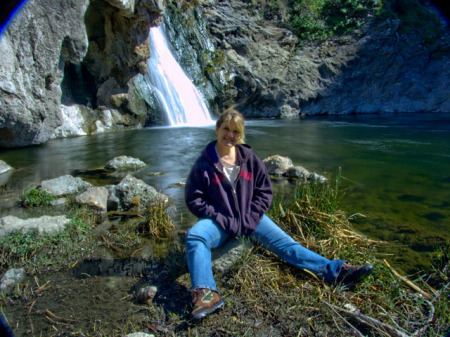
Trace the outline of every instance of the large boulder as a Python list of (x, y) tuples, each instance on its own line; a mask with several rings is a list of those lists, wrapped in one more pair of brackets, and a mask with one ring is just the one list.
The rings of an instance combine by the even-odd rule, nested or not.
[(158, 202), (165, 202), (168, 200), (167, 196), (158, 192), (154, 187), (147, 184), (143, 181), (134, 177), (128, 173), (125, 178), (117, 185), (109, 187), (108, 207), (108, 211), (114, 210), (123, 211), (132, 210), (142, 211), (148, 208)]

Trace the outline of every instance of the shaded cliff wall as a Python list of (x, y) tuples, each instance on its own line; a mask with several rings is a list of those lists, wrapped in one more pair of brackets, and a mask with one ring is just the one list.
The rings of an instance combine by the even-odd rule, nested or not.
[[(218, 74), (197, 57), (203, 71), (203, 77), (210, 81), (216, 90), (214, 113), (231, 105), (235, 106), (248, 117), (291, 117), (303, 114), (335, 114), (391, 112), (450, 112), (450, 62), (449, 31), (443, 22), (437, 22), (442, 35), (431, 43), (424, 42), (422, 28), (418, 26), (407, 33), (400, 30), (400, 21), (392, 18), (379, 18), (372, 14), (368, 16), (366, 24), (348, 35), (337, 36), (320, 43), (301, 42), (291, 31), (281, 27), (279, 23), (288, 11), (289, 1), (277, 1), (281, 8), (274, 20), (263, 19), (268, 2), (225, 0), (200, 1), (195, 8), (181, 5), (174, 0), (168, 12), (175, 31), (190, 31), (172, 34), (172, 41), (188, 35), (187, 44), (196, 51), (187, 55), (201, 55), (204, 49), (195, 38), (198, 25), (191, 23), (201, 17), (214, 45), (215, 65), (215, 69), (226, 69), (226, 76), (219, 86), (211, 78)], [(175, 42), (174, 47), (178, 50), (178, 58), (187, 64), (191, 63), (183, 53), (187, 49), (186, 43)]]
[(16, 147), (43, 143), (52, 138), (83, 134), (145, 123), (147, 116), (130, 104), (128, 97), (132, 96), (133, 88), (128, 84), (135, 75), (146, 73), (148, 55), (148, 28), (161, 23), (161, 5), (158, 1), (80, 0), (33, 0), (26, 3), (8, 26), (0, 38), (0, 51), (3, 57), (0, 67), (0, 147)]

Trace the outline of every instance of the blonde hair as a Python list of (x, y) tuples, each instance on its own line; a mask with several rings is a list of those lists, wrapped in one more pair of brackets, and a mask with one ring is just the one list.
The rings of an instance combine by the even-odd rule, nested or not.
[(219, 118), (216, 123), (216, 128), (218, 128), (224, 123), (226, 123), (229, 128), (232, 121), (236, 124), (237, 130), (239, 133), (240, 139), (239, 137), (238, 143), (241, 144), (245, 143), (245, 120), (243, 114), (233, 108), (229, 108), (223, 112)]

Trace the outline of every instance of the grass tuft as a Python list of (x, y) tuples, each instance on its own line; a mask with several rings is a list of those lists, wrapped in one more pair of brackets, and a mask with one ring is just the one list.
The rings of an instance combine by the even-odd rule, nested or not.
[(25, 192), (20, 196), (20, 200), (19, 201), (22, 206), (27, 208), (32, 207), (48, 206), (50, 205), (52, 201), (57, 199), (57, 197), (49, 193), (44, 190), (35, 188), (33, 188)]

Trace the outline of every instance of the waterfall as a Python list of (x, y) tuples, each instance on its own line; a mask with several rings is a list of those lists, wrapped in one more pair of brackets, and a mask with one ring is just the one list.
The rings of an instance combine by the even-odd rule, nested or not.
[(161, 26), (150, 28), (149, 38), (151, 55), (148, 61), (148, 71), (146, 75), (155, 94), (170, 123), (171, 126), (205, 126), (214, 124), (209, 112), (200, 94), (194, 85), (187, 76), (172, 54), (170, 50)]

